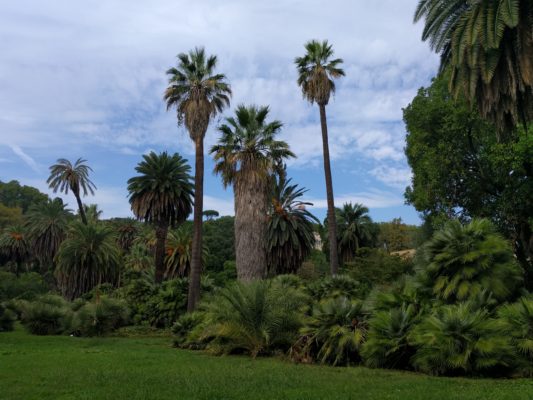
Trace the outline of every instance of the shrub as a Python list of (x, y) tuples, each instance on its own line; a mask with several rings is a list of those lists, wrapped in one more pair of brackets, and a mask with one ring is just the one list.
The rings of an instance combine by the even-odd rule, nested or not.
[(474, 310), (466, 302), (461, 304), (444, 306), (435, 309), (430, 315), (426, 316), (417, 328), (413, 330), (412, 343), (419, 347), (413, 359), (413, 365), (419, 370), (438, 375), (479, 374), (494, 373), (498, 367), (500, 369), (509, 367), (512, 351), (507, 338), (503, 336), (494, 320), (490, 318), (487, 310), (481, 309)]
[(336, 365), (347, 365), (361, 361), (359, 352), (367, 334), (367, 315), (362, 309), (362, 303), (352, 301), (344, 297), (326, 300), (318, 304), (313, 310), (312, 315), (308, 317), (301, 331), (306, 343), (306, 347), (314, 358), (321, 362)]
[(188, 281), (184, 278), (179, 278), (163, 282), (158, 291), (152, 296), (149, 299), (144, 310), (146, 319), (151, 326), (160, 328), (171, 327), (173, 323), (177, 320), (180, 315), (186, 311), (188, 288)]
[(193, 342), (195, 341), (191, 339), (191, 333), (203, 322), (204, 316), (201, 312), (195, 312), (191, 313), (182, 314), (174, 324), (171, 329), (174, 336), (173, 342), (176, 347), (187, 348), (199, 348), (201, 344)]
[(511, 344), (518, 356), (517, 362), (518, 366), (519, 374), (533, 377), (533, 296), (531, 295), (528, 297), (522, 297), (515, 303), (502, 306), (498, 311), (498, 324), (503, 333), (510, 339)]
[(15, 274), (8, 272), (0, 271), (0, 301), (4, 301), (17, 298), (29, 300), (32, 300), (48, 291), (48, 288), (41, 275), (35, 272), (27, 273), (22, 273), (18, 278)]
[(62, 297), (54, 295), (45, 295), (38, 298), (36, 301), (25, 303), (22, 309), (21, 321), (24, 326), (31, 334), (40, 335), (53, 335), (60, 334), (66, 331), (70, 328), (72, 313), (67, 303)]
[(412, 356), (415, 352), (415, 348), (411, 346), (408, 340), (409, 335), (412, 329), (419, 320), (419, 315), (415, 308), (411, 305), (403, 305), (400, 307), (394, 308), (387, 311), (379, 311), (369, 320), (369, 327), (368, 338), (362, 348), (361, 352), (366, 365), (375, 368), (390, 368), (397, 369), (408, 368)]
[(310, 283), (307, 287), (307, 293), (317, 301), (320, 301), (324, 299), (328, 299), (340, 297), (346, 297), (351, 299), (363, 297), (359, 282), (356, 281), (348, 276), (342, 275), (338, 275), (329, 277), (328, 278)]
[(221, 290), (205, 305), (205, 318), (193, 339), (202, 342), (207, 342), (207, 349), (216, 354), (241, 353), (249, 354), (254, 357), (265, 354), (270, 354), (277, 350), (286, 351), (297, 338), (299, 329), (302, 325), (303, 314), (302, 309), (306, 302), (305, 296), (300, 292), (294, 289), (282, 288), (267, 281), (262, 281), (249, 284), (237, 283)]
[(15, 319), (16, 321), (16, 315), (10, 310), (0, 303), (0, 332), (4, 332), (11, 331), (13, 330)]
[(106, 297), (102, 297), (92, 303), (88, 303), (81, 307), (76, 314), (74, 326), (77, 333), (83, 336), (101, 336), (109, 333), (120, 327), (127, 325), (129, 318), (129, 311), (124, 301), (119, 300)]

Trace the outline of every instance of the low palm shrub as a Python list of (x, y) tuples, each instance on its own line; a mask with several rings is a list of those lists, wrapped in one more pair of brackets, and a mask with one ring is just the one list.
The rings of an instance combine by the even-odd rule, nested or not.
[(191, 337), (194, 337), (194, 333), (195, 329), (199, 327), (203, 321), (204, 317), (203, 313), (199, 312), (195, 312), (191, 313), (188, 313), (181, 315), (172, 327), (173, 338), (173, 342), (176, 347), (185, 348), (193, 348), (197, 349), (202, 347), (200, 343), (195, 343)]
[(82, 336), (102, 336), (111, 332), (120, 327), (127, 325), (129, 321), (129, 310), (125, 302), (121, 300), (106, 297), (102, 297), (94, 302), (88, 303), (82, 306), (77, 312), (75, 316), (74, 328), (76, 332)]
[(13, 273), (4, 271), (0, 271), (0, 301), (5, 301), (16, 298), (21, 299), (32, 300), (48, 291), (48, 287), (40, 274), (33, 272), (27, 273), (23, 273), (18, 276)]
[(419, 320), (419, 313), (413, 305), (403, 305), (386, 311), (380, 311), (376, 312), (369, 322), (368, 338), (361, 350), (362, 357), (366, 365), (370, 367), (377, 368), (408, 369), (409, 367), (411, 358), (415, 352), (415, 348), (410, 343), (408, 339), (411, 332)]
[(346, 297), (352, 299), (360, 298), (364, 297), (363, 292), (359, 283), (350, 277), (345, 275), (336, 275), (320, 280), (314, 282), (308, 285), (306, 289), (307, 293), (314, 299), (318, 301), (340, 297)]
[(69, 330), (72, 322), (72, 312), (67, 302), (62, 297), (55, 295), (44, 295), (31, 302), (26, 302), (22, 305), (21, 322), (29, 333), (37, 335), (55, 335), (63, 333)]
[(0, 332), (3, 332), (12, 331), (14, 326), (14, 323), (16, 319), (16, 315), (11, 310), (7, 308), (2, 304), (0, 302)]
[(305, 295), (298, 290), (279, 286), (268, 281), (261, 281), (248, 284), (236, 283), (215, 293), (212, 299), (204, 305), (204, 320), (194, 336), (194, 341), (207, 342), (206, 349), (216, 354), (241, 353), (249, 354), (254, 357), (288, 349), (298, 336), (298, 332), (302, 325), (303, 311), (307, 300)]
[(413, 360), (413, 364), (418, 370), (437, 375), (488, 374), (501, 373), (511, 365), (512, 349), (507, 338), (503, 335), (496, 322), (485, 309), (473, 309), (467, 302), (456, 305), (450, 305), (438, 307), (421, 322), (414, 330), (411, 336), (412, 342), (418, 348)]
[(344, 297), (334, 299), (325, 300), (314, 307), (311, 316), (306, 319), (305, 325), (300, 332), (305, 337), (306, 349), (312, 357), (320, 362), (335, 365), (349, 365), (360, 361), (360, 350), (367, 335), (368, 318), (362, 307), (362, 302), (352, 301)]

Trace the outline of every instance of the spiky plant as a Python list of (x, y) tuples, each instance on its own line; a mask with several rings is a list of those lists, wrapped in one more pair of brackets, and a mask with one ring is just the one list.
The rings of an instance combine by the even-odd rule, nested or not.
[(294, 156), (287, 143), (276, 139), (282, 125), (280, 121), (267, 122), (269, 107), (260, 107), (239, 105), (236, 110), (235, 117), (226, 118), (226, 123), (219, 127), (221, 135), (217, 144), (210, 149), (215, 161), (215, 173), (221, 175), (224, 186), (233, 185), (235, 202), (235, 238), (236, 264), (239, 279), (245, 281), (265, 278), (267, 271), (266, 248), (265, 243), (266, 235), (268, 202), (269, 178), (284, 159)]
[(56, 258), (56, 278), (62, 293), (66, 298), (73, 299), (91, 290), (98, 285), (105, 283), (116, 284), (119, 278), (120, 258), (120, 251), (116, 243), (116, 239), (112, 228), (106, 225), (93, 223), (85, 225), (75, 221), (70, 227), (66, 238), (59, 248)]
[(441, 54), (441, 70), (451, 69), (450, 88), (455, 95), (463, 95), (472, 102), (476, 102), (481, 113), (493, 121), (501, 131), (511, 131), (519, 122), (524, 123), (533, 119), (533, 5), (530, 0), (420, 0), (415, 15), (415, 21), (426, 19), (422, 38), (429, 41), (432, 49)]
[(29, 260), (31, 255), (31, 247), (27, 232), (27, 230), (22, 226), (12, 226), (4, 229), (0, 236), (0, 254), (4, 255), (10, 262), (14, 268), (14, 272), (18, 275), (21, 273), (23, 264)]
[(335, 91), (336, 86), (334, 80), (344, 76), (345, 72), (339, 67), (343, 60), (339, 58), (332, 59), (334, 53), (333, 48), (327, 41), (320, 42), (315, 40), (311, 40), (305, 44), (306, 54), (302, 57), (298, 57), (294, 60), (298, 71), (298, 84), (302, 91), (303, 97), (312, 104), (316, 102), (319, 108), (322, 134), (324, 164), (328, 209), (328, 226), (330, 250), (330, 259), (331, 271), (333, 275), (337, 274), (339, 266), (337, 248), (337, 239), (334, 198), (331, 171), (329, 149), (326, 110), (326, 106), (329, 102), (331, 96)]
[(360, 350), (367, 336), (368, 316), (363, 310), (362, 302), (353, 301), (345, 297), (339, 297), (323, 301), (315, 306), (311, 316), (307, 318), (304, 326), (301, 330), (301, 334), (307, 337), (307, 346), (316, 359), (320, 362), (334, 365), (348, 365), (360, 362)]
[(153, 224), (156, 228), (155, 271), (155, 278), (157, 283), (162, 282), (165, 270), (165, 244), (169, 227), (184, 221), (192, 211), (193, 187), (191, 178), (189, 174), (190, 168), (186, 160), (176, 153), (170, 156), (166, 151), (160, 154), (152, 153), (143, 156), (143, 160), (137, 165), (136, 171), (140, 174), (128, 180), (129, 201), (134, 215), (139, 219)]
[(196, 196), (194, 204), (192, 260), (188, 304), (188, 311), (194, 311), (199, 300), (201, 287), (200, 280), (202, 265), (202, 251), (203, 247), (202, 234), (203, 194), (204, 160), (204, 139), (210, 120), (229, 106), (232, 92), (224, 74), (214, 73), (217, 65), (217, 57), (213, 55), (207, 57), (204, 48), (196, 48), (187, 54), (183, 53), (178, 54), (178, 67), (168, 69), (169, 83), (164, 95), (168, 110), (175, 107), (177, 111), (178, 124), (184, 124), (188, 131), (191, 139), (195, 144), (195, 189)]
[(315, 240), (313, 222), (319, 223), (318, 219), (307, 210), (305, 206), (312, 206), (312, 203), (302, 201), (301, 198), (307, 190), (291, 184), (291, 179), (287, 179), (284, 168), (278, 176), (273, 177), (272, 193), (267, 230), (267, 261), (270, 274), (279, 274), (296, 273), (304, 261), (314, 248)]
[(41, 262), (41, 264), (51, 264), (58, 250), (61, 243), (65, 238), (69, 221), (71, 217), (71, 213), (63, 203), (61, 199), (57, 198), (56, 199), (41, 203), (31, 206), (26, 215), (26, 226), (33, 253)]
[(495, 373), (499, 367), (501, 372), (510, 366), (512, 354), (512, 349), (507, 338), (501, 333), (495, 321), (485, 309), (472, 309), (468, 303), (461, 303), (457, 305), (448, 305), (437, 308), (420, 323), (413, 331), (411, 337), (411, 343), (418, 347), (413, 360), (413, 365), (422, 371), (438, 375), (477, 374)]
[(522, 280), (522, 272), (516, 262), (510, 245), (501, 235), (497, 233), (490, 221), (482, 219), (473, 221), (463, 226), (459, 221), (451, 221), (441, 230), (435, 233), (431, 240), (425, 244), (418, 262), (419, 278), (428, 288), (432, 288), (434, 295), (438, 298), (447, 302), (462, 301), (476, 296), (485, 289), (490, 291), (497, 300), (511, 299)]
[(69, 190), (73, 193), (76, 199), (79, 213), (85, 226), (87, 222), (84, 206), (81, 200), (81, 195), (86, 196), (89, 194), (94, 195), (94, 191), (96, 187), (93, 182), (89, 179), (89, 173), (93, 171), (90, 166), (86, 165), (86, 160), (80, 158), (73, 164), (67, 159), (58, 159), (56, 164), (50, 166), (50, 175), (47, 182), (55, 194), (57, 191), (68, 194)]

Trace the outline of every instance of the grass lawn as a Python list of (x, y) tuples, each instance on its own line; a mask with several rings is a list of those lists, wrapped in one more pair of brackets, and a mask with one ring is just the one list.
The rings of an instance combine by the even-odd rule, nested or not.
[(26, 400), (31, 399), (187, 399), (355, 399), (424, 399), (484, 399), (512, 400), (533, 399), (533, 380), (481, 380), (437, 378), (411, 373), (360, 368), (335, 368), (293, 364), (275, 359), (252, 359), (245, 357), (212, 357), (201, 353), (172, 349), (168, 338), (108, 338), (40, 337), (28, 335), (19, 328), (16, 332), (0, 333), (0, 399)]

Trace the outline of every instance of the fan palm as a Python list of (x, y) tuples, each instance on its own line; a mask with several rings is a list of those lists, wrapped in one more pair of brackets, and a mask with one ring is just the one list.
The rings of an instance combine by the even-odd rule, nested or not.
[(26, 225), (33, 252), (42, 264), (51, 263), (53, 260), (60, 246), (66, 235), (69, 220), (71, 217), (71, 213), (63, 203), (61, 199), (58, 198), (34, 205), (28, 211), (26, 215)]
[(185, 221), (192, 209), (193, 188), (192, 179), (189, 174), (191, 168), (179, 154), (170, 155), (165, 152), (158, 154), (152, 152), (143, 156), (143, 160), (137, 165), (136, 170), (140, 175), (133, 177), (128, 180), (129, 201), (134, 215), (139, 219), (154, 224), (156, 228), (156, 235), (157, 241), (155, 255), (155, 278), (157, 283), (162, 282), (165, 270), (164, 260), (165, 256), (165, 243), (169, 226)]
[(338, 249), (342, 262), (347, 262), (352, 261), (361, 245), (369, 242), (372, 238), (373, 230), (372, 232), (373, 223), (371, 217), (368, 215), (369, 209), (361, 204), (345, 203), (342, 208), (336, 208), (337, 228), (337, 235)]
[(84, 207), (80, 195), (87, 196), (89, 193), (93, 195), (96, 188), (94, 184), (89, 178), (89, 173), (93, 170), (86, 164), (86, 160), (80, 158), (73, 164), (67, 159), (58, 159), (56, 164), (50, 166), (50, 175), (47, 182), (55, 194), (58, 191), (68, 194), (68, 191), (71, 190), (75, 197), (77, 202), (79, 213), (84, 224), (87, 224), (87, 220)]
[(472, 102), (477, 102), (479, 109), (483, 115), (493, 121), (501, 131), (510, 131), (520, 122), (525, 123), (533, 119), (533, 3), (529, 0), (420, 0), (415, 15), (415, 22), (425, 17), (425, 27), (423, 33), (423, 40), (429, 40), (431, 47), (442, 55), (441, 70), (451, 68), (450, 88), (455, 95), (462, 94)]
[(274, 274), (296, 273), (305, 259), (311, 252), (314, 247), (315, 241), (313, 222), (319, 222), (305, 207), (313, 204), (299, 200), (307, 190), (291, 184), (291, 179), (286, 180), (286, 173), (284, 168), (277, 176), (273, 178), (272, 198), (269, 213), (267, 232), (267, 258), (269, 271)]
[(23, 263), (29, 260), (31, 253), (30, 243), (28, 237), (26, 229), (22, 226), (16, 226), (6, 227), (0, 236), (0, 254), (4, 255), (14, 266), (17, 276), (20, 274)]
[(57, 281), (63, 295), (69, 299), (73, 299), (91, 290), (98, 285), (104, 283), (116, 284), (119, 278), (120, 256), (120, 251), (116, 243), (116, 239), (112, 228), (103, 224), (91, 223), (87, 225), (75, 221), (71, 226), (64, 241), (59, 248), (56, 258), (57, 263), (56, 270)]
[(197, 48), (187, 54), (183, 53), (178, 55), (178, 66), (168, 70), (169, 80), (169, 85), (166, 90), (164, 96), (168, 109), (175, 107), (177, 111), (178, 123), (183, 123), (195, 145), (195, 183), (194, 226), (190, 281), (188, 301), (188, 311), (194, 310), (200, 296), (200, 278), (202, 266), (202, 223), (203, 201), (204, 153), (204, 139), (210, 120), (230, 104), (231, 90), (224, 74), (215, 74), (217, 63), (217, 56), (207, 56), (203, 48)]
[(154, 261), (153, 252), (152, 255), (150, 251), (144, 244), (138, 243), (132, 245), (128, 254), (124, 258), (124, 266), (128, 269), (132, 271), (139, 272), (148, 272), (148, 276), (151, 270), (153, 274)]
[(328, 104), (331, 94), (335, 92), (335, 84), (333, 80), (345, 75), (343, 70), (338, 66), (344, 61), (341, 59), (332, 59), (334, 53), (332, 46), (326, 41), (321, 42), (313, 40), (305, 44), (306, 53), (303, 57), (299, 57), (295, 59), (298, 71), (298, 84), (301, 88), (303, 96), (312, 104), (317, 103), (319, 108), (321, 125), (323, 148), (324, 166), (326, 185), (328, 209), (330, 259), (331, 271), (334, 275), (338, 273), (339, 264), (338, 257), (334, 198), (331, 172), (327, 126), (326, 113), (326, 105)]
[(497, 233), (489, 220), (475, 220), (464, 226), (457, 221), (451, 221), (442, 230), (437, 232), (430, 241), (426, 243), (418, 260), (419, 268), (419, 277), (425, 286), (432, 289), (434, 293), (439, 299), (450, 302), (472, 299), (485, 289), (491, 292), (495, 298), (501, 301), (508, 299), (514, 294), (522, 279), (522, 273), (514, 258), (512, 250), (509, 243)]
[(212, 147), (211, 152), (214, 156), (215, 164), (214, 172), (222, 176), (224, 186), (233, 185), (235, 202), (235, 244), (237, 273), (240, 280), (248, 281), (265, 278), (267, 270), (266, 248), (265, 244), (267, 223), (269, 178), (284, 159), (294, 156), (286, 142), (275, 139), (283, 124), (279, 121), (267, 122), (269, 107), (260, 107), (239, 105), (237, 109), (235, 118), (231, 117), (226, 119), (226, 123), (218, 127), (221, 134), (217, 145)]

